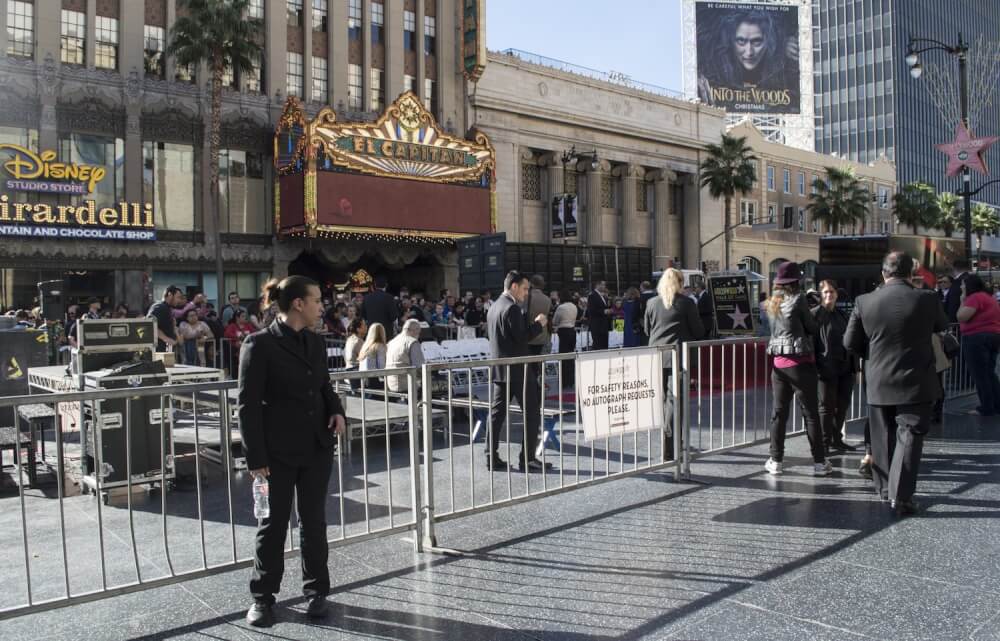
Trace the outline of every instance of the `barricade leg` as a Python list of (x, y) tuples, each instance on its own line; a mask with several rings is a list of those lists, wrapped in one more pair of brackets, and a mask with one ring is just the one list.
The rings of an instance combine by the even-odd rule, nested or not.
[[(409, 439), (411, 474), (411, 508), (415, 525), (414, 538), (414, 548), (416, 552), (424, 552), (424, 533), (425, 521), (423, 517), (423, 511), (424, 507), (421, 498), (421, 481), (420, 444), (418, 437), (418, 425), (419, 421), (418, 404), (418, 388), (415, 375), (411, 373), (407, 375), (409, 419)], [(432, 472), (431, 467), (432, 461), (429, 457), (422, 469), (424, 476)]]
[[(425, 548), (433, 548), (437, 546), (434, 531), (434, 516), (433, 499), (434, 495), (433, 440), (432, 374), (429, 366), (425, 364), (421, 370), (423, 402), (422, 412), (423, 416), (423, 444), (424, 448), (423, 491), (423, 507), (422, 514), (418, 515), (424, 522), (422, 534), (422, 543)], [(413, 394), (410, 401), (412, 404), (417, 397)]]

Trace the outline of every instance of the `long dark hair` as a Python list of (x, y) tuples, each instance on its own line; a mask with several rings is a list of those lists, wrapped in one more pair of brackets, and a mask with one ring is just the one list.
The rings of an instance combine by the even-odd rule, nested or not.
[(974, 274), (969, 274), (964, 280), (966, 295), (970, 296), (975, 293), (981, 292), (992, 293), (989, 288), (981, 277)]
[(772, 318), (777, 318), (780, 314), (780, 307), (785, 298), (798, 294), (800, 290), (800, 284), (796, 282), (784, 284), (774, 284), (772, 290), (772, 294), (766, 305), (767, 315)]
[(310, 287), (319, 287), (317, 282), (307, 277), (299, 275), (293, 275), (280, 280), (275, 278), (268, 281), (262, 288), (265, 309), (276, 302), (280, 311), (286, 313), (290, 311), (293, 301), (300, 298), (304, 298), (308, 295)]
[(757, 26), (761, 29), (765, 40), (765, 48), (760, 65), (759, 84), (764, 85), (767, 80), (774, 78), (783, 79), (786, 71), (786, 61), (783, 51), (782, 31), (768, 12), (753, 10), (728, 12), (719, 21), (717, 30), (708, 32), (705, 37), (714, 40), (702, 49), (710, 55), (715, 71), (708, 80), (714, 84), (721, 84), (725, 86), (738, 86), (742, 84), (742, 66), (733, 54), (733, 44), (736, 32), (741, 24), (749, 24)]

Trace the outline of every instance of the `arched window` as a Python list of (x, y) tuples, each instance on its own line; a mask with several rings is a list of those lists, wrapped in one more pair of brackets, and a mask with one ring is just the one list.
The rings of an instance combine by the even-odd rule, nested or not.
[(784, 258), (777, 258), (769, 263), (769, 267), (768, 282), (773, 283), (776, 273), (778, 266), (782, 263), (788, 260)]
[(812, 260), (802, 262), (801, 266), (803, 277), (803, 288), (807, 290), (816, 286), (816, 270), (818, 263)]
[(746, 265), (746, 269), (751, 272), (760, 273), (762, 269), (762, 262), (758, 259), (754, 257), (750, 256), (745, 256), (738, 262), (741, 264)]

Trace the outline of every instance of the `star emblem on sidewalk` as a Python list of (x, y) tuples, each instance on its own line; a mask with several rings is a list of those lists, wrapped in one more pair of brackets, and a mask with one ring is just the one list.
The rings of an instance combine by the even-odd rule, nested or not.
[(988, 175), (988, 170), (982, 154), (997, 141), (998, 137), (988, 137), (974, 138), (970, 131), (961, 123), (956, 127), (955, 139), (950, 143), (936, 145), (935, 148), (949, 156), (946, 172), (947, 176), (951, 177), (959, 174), (963, 167), (968, 167), (984, 175)]
[(727, 314), (733, 321), (733, 329), (739, 328), (750, 329), (746, 324), (746, 320), (750, 315), (747, 313), (743, 313), (737, 304), (735, 311)]

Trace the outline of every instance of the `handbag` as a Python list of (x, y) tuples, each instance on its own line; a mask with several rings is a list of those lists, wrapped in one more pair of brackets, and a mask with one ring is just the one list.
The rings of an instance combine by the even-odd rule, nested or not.
[(954, 335), (947, 332), (941, 332), (939, 335), (941, 339), (941, 345), (946, 357), (951, 360), (958, 356), (961, 350), (960, 344)]

